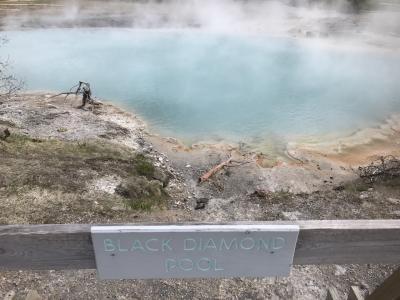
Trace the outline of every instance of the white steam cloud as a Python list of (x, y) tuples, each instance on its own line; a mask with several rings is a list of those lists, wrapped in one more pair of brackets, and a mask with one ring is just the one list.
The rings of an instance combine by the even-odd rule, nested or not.
[[(289, 34), (293, 36), (321, 37), (369, 34), (388, 36), (400, 36), (400, 4), (395, 0), (388, 0), (378, 5), (366, 5), (370, 3), (378, 3), (378, 1), (364, 0), (193, 0), (158, 0), (139, 1), (117, 0), (111, 1), (89, 0), (73, 0), (55, 1), (48, 5), (44, 4), (37, 9), (19, 7), (4, 14), (0, 6), (0, 24), (3, 29), (62, 27), (123, 27), (146, 28), (194, 28), (235, 32), (242, 31), (252, 33), (263, 32), (273, 34)], [(352, 2), (363, 3), (355, 7)]]

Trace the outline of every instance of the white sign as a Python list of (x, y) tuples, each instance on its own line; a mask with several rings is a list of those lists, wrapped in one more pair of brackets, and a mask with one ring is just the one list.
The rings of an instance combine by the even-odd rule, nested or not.
[(294, 225), (252, 225), (171, 225), (149, 226), (93, 226), (91, 230), (98, 272), (101, 279), (199, 278), (226, 277), (244, 277), (288, 276), (290, 272), (300, 226)]

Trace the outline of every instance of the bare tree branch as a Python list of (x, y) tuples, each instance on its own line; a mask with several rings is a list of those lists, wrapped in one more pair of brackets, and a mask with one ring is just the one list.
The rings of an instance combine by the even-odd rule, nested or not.
[[(1, 58), (0, 56), (0, 100), (5, 99), (7, 99), (15, 95), (21, 90), (23, 86), (23, 82), (16, 78), (14, 75), (10, 74), (10, 67), (9, 58)], [(7, 43), (7, 39), (3, 37), (0, 37), (0, 47)]]

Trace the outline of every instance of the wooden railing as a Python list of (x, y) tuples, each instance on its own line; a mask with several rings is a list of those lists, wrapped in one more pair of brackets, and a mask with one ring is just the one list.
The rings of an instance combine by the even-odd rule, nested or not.
[[(400, 264), (400, 220), (336, 220), (332, 221), (325, 220), (321, 221), (269, 222), (262, 222), (262, 224), (297, 224), (301, 226), (293, 263), (297, 265), (344, 264)], [(90, 231), (91, 225), (82, 225), (73, 224), (69, 225), (14, 225), (0, 226), (0, 270), (43, 269), (96, 269), (95, 260)]]
[[(293, 265), (349, 264), (400, 264), (400, 220), (323, 220), (321, 221), (269, 222), (250, 223), (254, 224), (296, 224), (300, 226), (300, 230), (295, 252)], [(55, 269), (96, 269), (94, 251), (91, 238), (91, 225), (85, 224), (62, 225), (12, 225), (0, 226), (0, 270), (19, 270), (28, 269), (32, 270)], [(400, 300), (400, 270), (398, 270), (380, 286), (368, 296), (364, 298), (357, 287), (351, 288), (348, 300), (374, 300), (381, 299)], [(336, 300), (340, 299), (336, 290), (332, 288), (328, 290), (327, 299)]]

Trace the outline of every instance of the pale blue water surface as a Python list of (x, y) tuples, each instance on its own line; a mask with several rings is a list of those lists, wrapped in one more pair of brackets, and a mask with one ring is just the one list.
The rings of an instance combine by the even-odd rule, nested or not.
[(313, 43), (286, 38), (275, 38), (264, 35), (252, 36), (210, 33), (195, 31), (174, 31), (119, 29), (47, 29), (30, 31), (5, 32), (10, 42), (0, 50), (0, 56), (9, 55), (15, 74), (25, 80), (27, 90), (43, 90), (66, 91), (80, 80), (90, 82), (95, 96), (110, 100), (141, 115), (153, 130), (162, 134), (177, 137), (189, 142), (220, 139), (252, 142), (271, 138), (286, 141), (291, 139), (352, 131), (377, 124), (393, 113), (400, 111), (400, 55), (376, 51), (349, 50), (318, 46)]

